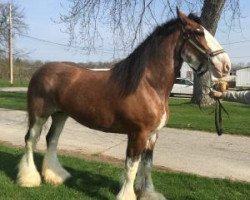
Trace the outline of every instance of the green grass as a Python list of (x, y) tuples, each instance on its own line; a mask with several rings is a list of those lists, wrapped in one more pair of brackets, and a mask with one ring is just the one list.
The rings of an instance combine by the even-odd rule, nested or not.
[[(213, 110), (214, 106), (200, 110), (198, 106), (191, 103), (189, 99), (170, 98), (170, 118), (169, 122), (168, 127), (177, 128), (208, 131), (211, 132), (215, 132), (214, 117)], [(225, 133), (234, 134), (245, 135), (250, 136), (250, 106), (248, 105), (236, 103), (223, 102), (224, 107), (226, 108), (230, 116), (229, 119), (224, 113), (223, 118), (223, 124)], [(0, 107), (3, 108), (15, 109), (22, 110), (26, 110), (26, 93), (0, 92)]]
[(19, 110), (26, 110), (26, 93), (10, 92), (1, 92), (0, 90), (0, 106), (1, 108), (5, 108)]
[[(191, 103), (189, 99), (185, 99), (171, 98), (170, 103), (170, 118), (168, 126), (170, 127), (177, 128), (192, 129), (199, 130), (203, 130), (211, 132), (215, 132), (214, 117), (214, 106), (206, 108), (202, 108), (201, 111), (198, 106)], [(225, 133), (246, 135), (250, 136), (250, 106), (245, 104), (236, 103), (228, 102), (223, 102), (224, 107), (229, 112), (229, 117), (225, 114), (223, 114), (223, 124)]]
[(2, 80), (1, 78), (0, 83), (0, 87), (12, 87), (12, 86), (15, 87), (27, 87), (29, 82), (29, 81), (14, 80), (14, 84), (12, 85), (10, 85), (10, 84), (9, 80)]
[[(23, 150), (8, 147), (0, 145), (0, 199), (10, 200), (13, 199), (23, 200), (36, 199), (44, 199), (48, 200), (53, 199), (62, 199), (107, 200), (115, 199), (115, 196), (118, 192), (120, 187), (119, 184), (120, 176), (123, 170), (119, 167), (109, 164), (101, 162), (85, 160), (73, 157), (61, 156), (59, 159), (64, 167), (71, 173), (72, 177), (63, 185), (55, 187), (43, 183), (39, 188), (22, 188), (17, 186), (15, 182), (16, 175), (17, 173), (16, 166), (21, 157)], [(250, 183), (234, 182), (227, 180), (205, 178), (187, 174), (170, 172), (154, 171), (152, 175), (155, 183), (156, 190), (162, 193), (170, 200), (250, 200)], [(35, 159), (39, 167), (41, 166), (42, 158), (41, 154), (36, 154)]]

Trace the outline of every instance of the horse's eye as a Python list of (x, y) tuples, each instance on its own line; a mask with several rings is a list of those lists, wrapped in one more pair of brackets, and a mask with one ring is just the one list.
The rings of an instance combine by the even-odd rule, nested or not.
[(199, 28), (198, 28), (196, 29), (195, 29), (194, 33), (198, 35), (199, 35), (203, 36), (204, 34), (203, 30)]

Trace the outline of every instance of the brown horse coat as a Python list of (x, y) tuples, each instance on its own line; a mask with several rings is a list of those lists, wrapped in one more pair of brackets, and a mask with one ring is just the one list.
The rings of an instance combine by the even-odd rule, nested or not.
[(230, 61), (228, 56), (218, 43), (198, 22), (192, 15), (188, 17), (177, 10), (178, 18), (157, 27), (153, 33), (126, 58), (118, 63), (109, 71), (98, 72), (84, 69), (76, 64), (67, 62), (56, 62), (46, 64), (35, 73), (30, 82), (28, 90), (28, 100), (29, 130), (25, 137), (27, 150), (19, 164), (18, 183), (22, 186), (31, 187), (40, 185), (41, 179), (33, 160), (33, 148), (48, 117), (52, 116), (52, 125), (46, 138), (48, 149), (43, 163), (42, 174), (45, 181), (57, 185), (63, 183), (70, 175), (60, 164), (57, 158), (56, 149), (59, 137), (68, 115), (80, 123), (88, 127), (106, 132), (124, 133), (128, 135), (128, 142), (125, 166), (125, 181), (116, 199), (121, 200), (135, 200), (147, 195), (152, 196), (147, 199), (165, 199), (161, 194), (155, 192), (150, 172), (152, 164), (153, 149), (158, 137), (157, 131), (167, 123), (169, 116), (168, 100), (176, 75), (179, 71), (183, 61), (188, 62), (193, 69), (200, 75), (209, 69), (213, 77), (221, 78), (230, 68)]

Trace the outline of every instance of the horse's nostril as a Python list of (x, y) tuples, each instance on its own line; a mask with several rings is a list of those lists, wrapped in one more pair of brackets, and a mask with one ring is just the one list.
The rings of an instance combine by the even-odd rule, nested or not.
[(228, 73), (230, 70), (230, 65), (226, 64), (224, 66), (224, 72)]

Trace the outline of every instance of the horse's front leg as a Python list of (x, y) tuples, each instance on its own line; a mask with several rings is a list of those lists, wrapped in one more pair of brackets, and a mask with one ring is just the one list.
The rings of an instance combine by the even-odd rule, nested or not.
[(158, 133), (155, 133), (151, 135), (147, 141), (146, 149), (143, 152), (141, 157), (141, 161), (139, 166), (135, 182), (135, 188), (138, 199), (143, 200), (165, 200), (165, 197), (161, 194), (155, 191), (151, 175), (151, 172), (153, 160), (153, 152), (156, 141), (158, 137)]
[(134, 183), (139, 164), (141, 159), (141, 155), (146, 146), (147, 138), (147, 133), (145, 132), (140, 132), (138, 133), (129, 134), (128, 137), (128, 143), (126, 155), (125, 168), (125, 175), (121, 190), (120, 191), (117, 196), (117, 200), (135, 200), (137, 199), (136, 195), (134, 191)]

